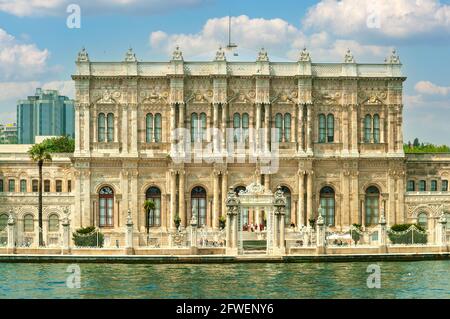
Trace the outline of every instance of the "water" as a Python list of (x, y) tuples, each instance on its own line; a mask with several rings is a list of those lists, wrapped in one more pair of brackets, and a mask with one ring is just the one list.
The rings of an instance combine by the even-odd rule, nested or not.
[(450, 261), (422, 261), (420, 262), (381, 262), (377, 263), (381, 268), (381, 289), (367, 289), (367, 267), (370, 263), (359, 262), (351, 263), (248, 264), (174, 264), (170, 265), (134, 264), (79, 264), (81, 271), (81, 288), (67, 288), (66, 279), (70, 274), (66, 271), (69, 264), (28, 264), (0, 263), (0, 298), (450, 298)]

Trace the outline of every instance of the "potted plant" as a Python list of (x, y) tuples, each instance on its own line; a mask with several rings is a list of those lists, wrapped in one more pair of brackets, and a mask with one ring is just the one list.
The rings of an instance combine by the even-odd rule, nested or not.
[(220, 216), (219, 219), (219, 227), (220, 229), (224, 229), (226, 225), (226, 217), (224, 216)]
[(309, 218), (309, 223), (312, 228), (316, 227), (315, 226), (315, 222), (317, 221), (313, 218), (311, 218), (310, 220)]
[(355, 231), (351, 231), (351, 236), (355, 243), (356, 246), (358, 242), (359, 241), (361, 236), (360, 234), (362, 226), (363, 225), (357, 224), (352, 224), (353, 228), (357, 230)]

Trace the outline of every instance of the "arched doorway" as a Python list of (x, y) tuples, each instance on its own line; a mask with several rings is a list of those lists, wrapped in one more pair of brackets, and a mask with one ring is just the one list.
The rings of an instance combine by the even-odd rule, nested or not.
[(197, 217), (198, 225), (199, 227), (206, 226), (207, 222), (207, 218), (206, 214), (207, 210), (207, 200), (206, 202), (207, 195), (206, 191), (203, 187), (199, 186), (192, 188), (191, 195), (191, 201), (192, 215)]
[(150, 209), (146, 214), (146, 226), (147, 228), (154, 227), (160, 227), (161, 225), (161, 192), (159, 188), (157, 187), (152, 186), (147, 189), (145, 196), (146, 200), (151, 200), (154, 204), (154, 209)]
[(326, 226), (334, 226), (335, 224), (335, 193), (333, 188), (328, 186), (326, 186), (321, 189), (320, 194), (320, 203), (322, 216), (324, 220)]
[(114, 201), (114, 192), (112, 188), (108, 186), (105, 186), (100, 189), (99, 194), (99, 227), (113, 227)]
[(365, 198), (365, 226), (372, 226), (378, 224), (379, 218), (380, 193), (378, 188), (374, 186), (371, 186), (366, 189)]

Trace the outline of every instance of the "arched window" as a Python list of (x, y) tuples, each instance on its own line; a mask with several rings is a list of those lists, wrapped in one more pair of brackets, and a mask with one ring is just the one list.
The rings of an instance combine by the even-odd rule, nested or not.
[(160, 113), (158, 113), (156, 114), (155, 115), (154, 130), (155, 142), (157, 142), (157, 143), (162, 141), (162, 117)]
[(327, 142), (330, 143), (334, 142), (334, 115), (332, 114), (328, 114), (327, 117)]
[(428, 225), (428, 218), (426, 213), (422, 212), (418, 214), (417, 220), (417, 224), (422, 227), (426, 229), (427, 229)]
[(407, 190), (408, 192), (412, 192), (415, 191), (415, 181), (413, 180), (408, 180), (407, 185)]
[(49, 216), (48, 223), (48, 231), (51, 232), (55, 232), (59, 231), (59, 218), (57, 214), (52, 214)]
[(249, 141), (249, 114), (247, 113), (243, 113), (242, 116), (242, 125), (243, 139), (245, 143), (248, 143)]
[(448, 191), (448, 180), (442, 180), (441, 189), (441, 191), (446, 192)]
[(241, 138), (240, 130), (241, 126), (241, 121), (240, 114), (238, 113), (234, 113), (233, 118), (233, 128), (234, 138), (234, 142), (240, 142)]
[(420, 180), (419, 183), (419, 191), (426, 191), (426, 181), (424, 180)]
[[(242, 222), (241, 227), (249, 224), (249, 212), (248, 208), (243, 208), (242, 211)], [(237, 186), (236, 188), (235, 186), (234, 192), (235, 192), (238, 197), (240, 191), (244, 191), (247, 189), (243, 186)]]
[(275, 116), (275, 123), (276, 133), (278, 138), (278, 142), (280, 142), (280, 144), (283, 140), (283, 134), (282, 130), (283, 124), (283, 117), (281, 113), (277, 113)]
[(34, 230), (34, 218), (32, 214), (28, 214), (24, 216), (23, 223), (23, 228), (24, 232), (33, 232)]
[(100, 189), (99, 194), (99, 227), (113, 227), (113, 220), (114, 198), (114, 193), (112, 188), (105, 186)]
[(290, 142), (291, 136), (291, 114), (287, 113), (284, 116), (284, 138), (285, 142)]
[(146, 200), (150, 200), (154, 202), (155, 208), (154, 210), (149, 211), (148, 215), (147, 216), (147, 223), (148, 227), (157, 227), (161, 226), (161, 192), (159, 188), (155, 187), (150, 187), (146, 192)]
[(334, 226), (335, 224), (335, 194), (334, 189), (328, 186), (321, 188), (320, 195), (320, 204), (322, 211), (322, 216), (324, 220), (326, 226)]
[(107, 142), (113, 142), (114, 138), (114, 114), (112, 113), (108, 113), (107, 116)]
[(380, 143), (380, 118), (378, 114), (375, 114), (373, 117), (373, 142), (376, 143)]
[(192, 113), (191, 116), (191, 142), (195, 142), (198, 141), (198, 114), (196, 113)]
[(206, 199), (206, 192), (204, 188), (202, 187), (197, 186), (192, 189), (191, 194), (191, 202), (192, 214), (194, 214), (197, 216), (198, 226), (202, 227), (200, 226), (206, 225), (206, 210), (207, 206)]
[(377, 187), (373, 186), (371, 186), (366, 190), (365, 199), (365, 224), (366, 226), (378, 224), (379, 218), (379, 201), (380, 193)]
[(285, 217), (285, 225), (290, 225), (291, 221), (291, 193), (289, 188), (284, 186), (282, 186), (281, 189), (283, 191), (284, 195), (286, 198)]
[(48, 179), (44, 180), (44, 192), (48, 192), (46, 193), (50, 192), (50, 180), (46, 180)]
[(199, 128), (201, 141), (207, 141), (206, 130), (207, 132), (207, 118), (206, 113), (201, 113), (200, 116), (200, 126)]
[(324, 114), (319, 114), (319, 143), (325, 143), (326, 141), (326, 118)]
[(27, 181), (25, 179), (21, 179), (23, 180), (20, 180), (20, 192), (25, 193), (23, 192), (27, 192)]
[(98, 142), (105, 142), (105, 115), (104, 113), (100, 113), (98, 117), (98, 134), (97, 139), (98, 137)]
[(364, 126), (364, 142), (366, 143), (370, 143), (371, 141), (371, 137), (372, 129), (371, 124), (372, 126), (372, 120), (371, 115), (367, 114), (365, 117)]
[(150, 113), (146, 115), (146, 143), (150, 143), (153, 142), (153, 121), (154, 121), (153, 114)]
[(8, 219), (9, 218), (8, 214), (0, 214), (0, 231), (1, 231), (5, 230), (7, 225)]
[(33, 179), (32, 182), (32, 192), (38, 192), (39, 182), (37, 179)]

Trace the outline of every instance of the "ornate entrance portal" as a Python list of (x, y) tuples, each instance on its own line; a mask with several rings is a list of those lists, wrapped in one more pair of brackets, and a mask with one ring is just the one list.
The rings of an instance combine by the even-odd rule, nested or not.
[(284, 219), (286, 200), (280, 187), (277, 190), (274, 195), (270, 190), (266, 190), (263, 185), (256, 183), (252, 183), (243, 190), (241, 190), (237, 196), (235, 192), (231, 187), (228, 193), (226, 202), (227, 210), (226, 237), (226, 255), (243, 255), (243, 240), (242, 240), (243, 226), (242, 222), (243, 218), (243, 212), (251, 208), (257, 211), (264, 210), (267, 220), (266, 230), (267, 248), (266, 253), (269, 255), (277, 255), (285, 253), (285, 244)]

